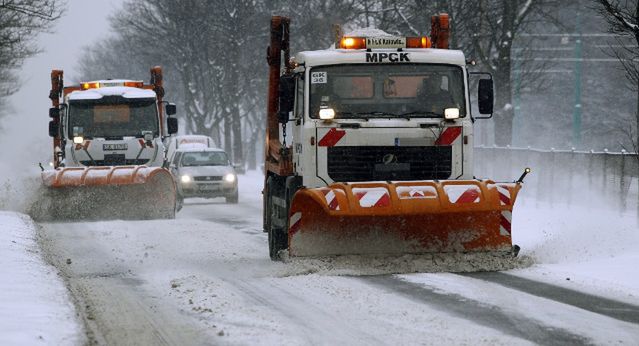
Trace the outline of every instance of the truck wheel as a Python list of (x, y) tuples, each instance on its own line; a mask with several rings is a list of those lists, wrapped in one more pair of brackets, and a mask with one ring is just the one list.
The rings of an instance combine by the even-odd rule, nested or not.
[(271, 228), (268, 233), (269, 247), (269, 255), (271, 260), (276, 261), (280, 260), (279, 251), (287, 249), (288, 245), (288, 236), (283, 228)]
[(226, 196), (226, 203), (231, 204), (237, 204), (239, 200), (238, 191), (236, 190), (237, 191), (233, 194), (228, 196)]
[(283, 178), (275, 177), (269, 177), (267, 181), (267, 200), (265, 214), (266, 221), (264, 226), (267, 226), (269, 247), (269, 255), (272, 260), (279, 260), (279, 252), (288, 248), (288, 238), (287, 229), (283, 226), (287, 223), (282, 220), (282, 215), (285, 215), (283, 220), (287, 219), (286, 214), (287, 210), (281, 210), (282, 208), (274, 204), (273, 198), (276, 197), (283, 198), (285, 190)]

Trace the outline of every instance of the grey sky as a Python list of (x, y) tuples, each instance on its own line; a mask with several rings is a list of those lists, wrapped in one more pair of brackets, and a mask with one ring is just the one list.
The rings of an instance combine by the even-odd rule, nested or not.
[(27, 61), (19, 73), (22, 84), (20, 90), (10, 100), (14, 112), (3, 120), (4, 133), (0, 133), (0, 147), (5, 149), (0, 152), (0, 174), (4, 174), (3, 166), (26, 168), (27, 175), (37, 172), (37, 161), (48, 163), (51, 159), (51, 141), (48, 135), (48, 110), (50, 103), (48, 96), (50, 88), (50, 69), (64, 69), (66, 82), (75, 80), (77, 63), (83, 52), (84, 47), (109, 35), (108, 17), (121, 6), (124, 0), (68, 0), (68, 7), (64, 17), (57, 22), (51, 34), (41, 34), (38, 41), (43, 52)]

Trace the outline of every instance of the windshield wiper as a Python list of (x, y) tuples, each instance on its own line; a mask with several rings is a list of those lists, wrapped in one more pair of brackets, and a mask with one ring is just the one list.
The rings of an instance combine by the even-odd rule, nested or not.
[[(394, 114), (386, 112), (374, 111), (370, 112), (338, 112), (338, 114), (343, 115), (347, 115), (364, 116), (368, 115), (370, 116), (381, 117), (386, 116), (391, 117), (396, 114)], [(367, 120), (371, 117), (365, 117), (363, 119)]]
[[(387, 118), (400, 117), (409, 120), (411, 119), (411, 115), (418, 115), (431, 116), (440, 118), (444, 115), (439, 113), (428, 111), (414, 111), (402, 113), (395, 113), (374, 111), (372, 112), (338, 112), (338, 114), (343, 115), (369, 115), (377, 117), (389, 117)], [(364, 119), (368, 120), (368, 117), (364, 118)]]
[(429, 111), (413, 111), (404, 113), (396, 114), (392, 114), (399, 117), (407, 118), (405, 119), (410, 120), (412, 114), (413, 115), (422, 115), (438, 117), (443, 117), (443, 114), (438, 113)]

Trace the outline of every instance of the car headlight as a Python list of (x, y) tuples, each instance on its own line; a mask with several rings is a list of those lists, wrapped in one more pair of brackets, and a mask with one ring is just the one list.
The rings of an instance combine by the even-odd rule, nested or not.
[(234, 174), (230, 173), (224, 176), (224, 181), (229, 183), (233, 183), (236, 179), (236, 176)]
[(192, 177), (189, 175), (182, 175), (180, 179), (182, 183), (188, 183), (192, 182)]

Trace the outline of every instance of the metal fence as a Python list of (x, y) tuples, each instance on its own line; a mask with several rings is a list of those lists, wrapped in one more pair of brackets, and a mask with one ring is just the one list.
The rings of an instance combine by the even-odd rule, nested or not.
[(603, 151), (547, 150), (528, 148), (502, 147), (488, 147), (480, 146), (475, 148), (475, 174), (478, 178), (487, 177), (496, 180), (516, 180), (526, 167), (531, 167), (532, 173), (526, 178), (525, 185), (528, 195), (532, 194), (535, 199), (553, 204), (573, 204), (592, 205), (604, 203), (623, 212), (631, 208), (635, 209), (639, 218), (639, 158), (636, 153)]

